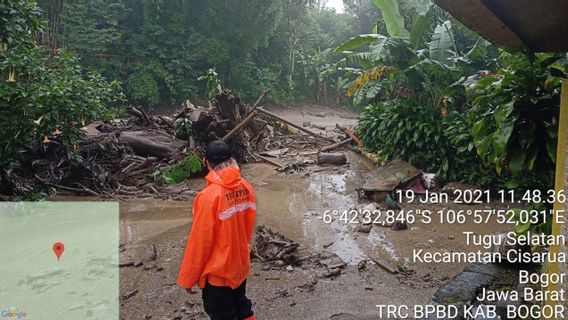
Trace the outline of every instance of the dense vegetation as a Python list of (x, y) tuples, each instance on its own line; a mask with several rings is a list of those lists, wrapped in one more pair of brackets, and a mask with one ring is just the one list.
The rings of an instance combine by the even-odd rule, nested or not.
[(566, 57), (562, 55), (511, 54), (503, 52), (463, 26), (429, 0), (344, 0), (346, 12), (340, 14), (326, 8), (318, 0), (158, 0), (48, 0), (30, 1), (0, 0), (0, 76), (7, 80), (0, 82), (0, 127), (2, 175), (17, 164), (22, 154), (44, 141), (57, 138), (71, 154), (81, 135), (79, 129), (83, 124), (96, 119), (110, 119), (126, 103), (153, 107), (176, 104), (184, 99), (210, 99), (223, 88), (230, 88), (246, 100), (252, 100), (264, 89), (271, 89), (270, 98), (274, 102), (304, 101), (343, 105), (363, 111), (356, 131), (368, 150), (378, 153), (384, 161), (401, 157), (424, 170), (440, 173), (447, 180), (471, 182), (491, 187), (528, 188), (551, 188), (556, 150), (560, 81), (566, 70)]
[(0, 139), (2, 143), (0, 149), (0, 177), (4, 176), (10, 169), (17, 165), (21, 154), (35, 145), (39, 145), (52, 139), (57, 139), (69, 149), (73, 148), (81, 137), (80, 128), (90, 121), (101, 119), (109, 119), (125, 102), (118, 82), (108, 82), (95, 71), (87, 71), (82, 68), (76, 56), (66, 51), (51, 51), (34, 43), (32, 35), (42, 30), (43, 25), (39, 18), (40, 10), (33, 1), (0, 1), (0, 8), (0, 46), (0, 74), (4, 80), (0, 82)]
[(560, 80), (565, 71), (566, 60), (564, 55), (504, 53), (477, 36), (428, 1), (372, 0), (382, 12), (387, 32), (358, 35), (340, 45), (334, 52), (344, 56), (352, 81), (346, 94), (353, 97), (353, 104), (364, 109), (357, 131), (368, 150), (378, 153), (384, 161), (402, 158), (425, 170), (439, 173), (448, 180), (469, 182), (488, 187), (547, 189), (552, 187), (556, 151), (560, 95)]
[[(108, 78), (120, 80), (130, 103), (148, 106), (169, 105), (190, 98), (205, 97), (206, 86), (196, 79), (212, 68), (218, 73), (220, 81), (246, 99), (253, 99), (264, 89), (271, 89), (270, 99), (277, 102), (323, 99), (331, 85), (322, 73), (324, 67), (332, 58), (326, 49), (336, 46), (350, 37), (370, 29), (377, 20), (367, 18), (368, 26), (360, 23), (356, 14), (336, 14), (315, 0), (238, 0), (232, 1), (210, 0), (162, 0), (158, 1), (138, 0), (39, 0), (39, 4), (49, 22), (49, 28), (40, 39), (50, 48), (64, 48), (76, 52), (81, 58), (84, 65), (97, 70)], [(331, 102), (335, 96), (330, 87)]]

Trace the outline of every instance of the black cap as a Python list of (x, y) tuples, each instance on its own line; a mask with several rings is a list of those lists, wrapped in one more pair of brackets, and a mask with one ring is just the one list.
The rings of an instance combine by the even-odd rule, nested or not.
[(206, 158), (209, 163), (216, 165), (228, 160), (232, 157), (232, 153), (230, 147), (226, 143), (221, 140), (216, 140), (212, 142), (207, 146), (206, 154)]

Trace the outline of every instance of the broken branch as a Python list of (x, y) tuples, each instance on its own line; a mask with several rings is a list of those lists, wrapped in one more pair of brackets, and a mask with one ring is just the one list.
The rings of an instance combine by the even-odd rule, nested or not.
[(314, 132), (294, 123), (278, 115), (268, 111), (262, 108), (258, 108), (258, 112), (259, 111), (265, 114), (285, 123), (295, 128), (308, 134), (321, 140), (334, 142), (334, 141), (328, 138), (326, 138)]

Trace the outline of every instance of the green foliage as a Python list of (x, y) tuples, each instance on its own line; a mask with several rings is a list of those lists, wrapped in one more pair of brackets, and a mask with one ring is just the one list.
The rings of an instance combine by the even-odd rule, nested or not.
[[(471, 39), (465, 28), (448, 18), (446, 13), (440, 11), (428, 0), (404, 1), (405, 19), (409, 21), (410, 37), (389, 37), (378, 34), (364, 34), (351, 38), (335, 49), (334, 54), (344, 54), (346, 66), (359, 69), (358, 74), (365, 74), (373, 69), (387, 67), (395, 69), (396, 81), (399, 88), (427, 105), (437, 108), (441, 107), (441, 101), (450, 100), (461, 104), (465, 99), (465, 89), (458, 85), (462, 78), (482, 68), (489, 66), (495, 50), (488, 50), (489, 44), (477, 35)], [(365, 93), (352, 92), (354, 107), (361, 108), (374, 101), (383, 101), (393, 97), (391, 93), (383, 90), (393, 91), (391, 86), (383, 86), (384, 79), (376, 79), (363, 86), (356, 86)], [(354, 79), (355, 85), (359, 79)], [(392, 12), (394, 7), (389, 7)]]
[(356, 129), (356, 133), (361, 139), (367, 150), (378, 153), (382, 161), (402, 159), (425, 171), (438, 173), (448, 180), (470, 182), (479, 178), (481, 168), (475, 154), (472, 139), (465, 124), (468, 120), (456, 112), (442, 118), (437, 110), (423, 105), (412, 99), (393, 100), (368, 106), (362, 114)]
[(130, 103), (150, 106), (176, 103), (198, 95), (211, 97), (212, 92), (196, 80), (210, 69), (215, 69), (221, 82), (248, 100), (254, 100), (263, 89), (272, 88), (269, 98), (276, 101), (313, 99), (333, 88), (327, 79), (318, 78), (321, 62), (311, 58), (354, 35), (353, 25), (357, 22), (354, 16), (314, 7), (314, 1), (246, 0), (225, 1), (219, 0), (158, 1), (142, 0), (96, 0), (60, 1), (38, 0), (46, 12), (45, 16), (49, 21), (49, 28), (39, 40), (53, 49), (64, 47), (74, 51), (80, 56), (83, 64), (98, 71), (105, 76), (122, 82)]
[(31, 35), (35, 32), (39, 31), (42, 27), (41, 21), (39, 17), (41, 13), (41, 9), (37, 6), (35, 1), (25, 0), (20, 1), (8, 0), (4, 0), (0, 2), (0, 44), (2, 47), (1, 52), (8, 48), (21, 47), (32, 47)]
[(374, 43), (380, 40), (386, 39), (386, 37), (382, 35), (378, 34), (361, 34), (363, 35), (358, 35), (341, 44), (341, 45), (334, 50), (334, 54), (340, 54), (350, 50), (356, 49), (366, 44)]
[(153, 78), (151, 74), (143, 71), (139, 71), (132, 74), (127, 78), (126, 83), (126, 90), (128, 94), (130, 101), (136, 104), (147, 106), (154, 106), (158, 103), (160, 98), (160, 94), (157, 81)]
[(356, 18), (352, 25), (357, 34), (363, 34), (371, 32), (374, 29), (373, 33), (384, 33), (382, 32), (377, 32), (379, 25), (381, 30), (382, 31), (386, 32), (386, 28), (384, 28), (384, 24), (380, 20), (380, 14), (379, 10), (376, 10), (376, 6), (370, 1), (352, 0), (344, 0), (343, 3), (344, 3), (345, 11)]
[(432, 40), (429, 44), (430, 59), (442, 63), (447, 63), (449, 58), (453, 55), (451, 50), (454, 45), (452, 26), (451, 21), (447, 20), (437, 25), (432, 36)]
[(207, 70), (207, 72), (199, 77), (198, 78), (199, 81), (204, 81), (206, 85), (207, 90), (207, 94), (209, 98), (210, 99), (214, 98), (216, 95), (221, 93), (222, 91), (221, 81), (219, 80), (218, 73), (214, 70), (216, 69), (212, 68)]
[[(514, 232), (518, 235), (516, 236), (525, 235), (529, 232), (535, 234), (542, 233), (548, 235), (552, 234), (552, 224), (555, 218), (550, 213), (552, 208), (548, 204), (542, 203), (534, 203), (527, 209), (513, 209), (512, 218), (515, 222)], [(534, 224), (531, 218), (537, 215), (539, 219)], [(534, 250), (538, 248), (530, 248)]]
[(383, 161), (389, 161), (399, 158), (407, 161), (429, 172), (437, 172), (442, 166), (442, 160), (439, 156), (445, 149), (440, 147), (441, 139), (439, 117), (434, 109), (421, 107), (415, 100), (406, 100), (400, 101), (393, 100), (386, 102), (368, 106), (362, 114), (355, 133), (360, 137), (367, 150), (377, 152)]
[(382, 12), (384, 21), (387, 29), (390, 36), (394, 37), (398, 37), (409, 38), (411, 34), (406, 29), (404, 23), (404, 19), (400, 13), (398, 4), (398, 0), (371, 0)]
[(473, 107), (471, 113), (477, 119), (471, 130), (478, 153), (484, 163), (493, 165), (498, 173), (510, 174), (515, 178), (508, 185), (517, 186), (531, 180), (536, 183), (532, 188), (543, 188), (552, 187), (556, 155), (557, 136), (560, 101), (560, 88), (561, 78), (555, 76), (563, 74), (564, 68), (556, 63), (561, 59), (560, 55), (553, 56), (547, 55), (526, 56), (521, 54), (513, 55), (505, 53), (500, 58), (503, 68), (493, 75), (489, 75), (470, 87), (468, 92)]
[(483, 165), (480, 158), (478, 157), (470, 130), (472, 123), (472, 119), (465, 114), (454, 111), (450, 111), (442, 120), (443, 135), (447, 144), (448, 151), (446, 153), (448, 165), (448, 172), (446, 176), (447, 181), (458, 181), (495, 189), (502, 188), (503, 180), (493, 174), (490, 169)]
[(69, 149), (82, 138), (83, 134), (80, 128), (88, 122), (108, 116), (123, 104), (123, 95), (117, 82), (108, 82), (95, 72), (84, 72), (80, 66), (77, 57), (68, 52), (62, 51), (55, 53), (35, 47), (32, 38), (34, 32), (38, 31), (41, 24), (37, 18), (38, 12), (33, 1), (3, 1), (0, 21), (14, 21), (19, 24), (17, 28), (8, 28), (15, 32), (3, 34), (2, 42), (10, 44), (0, 52), (0, 78), (8, 80), (0, 82), (0, 140), (3, 141), (0, 154), (0, 165), (5, 171), (17, 165), (20, 158), (20, 153), (45, 139), (56, 139)]
[(184, 160), (176, 165), (170, 167), (163, 171), (157, 171), (151, 175), (154, 181), (160, 182), (168, 184), (174, 184), (182, 182), (186, 179), (195, 174), (200, 173), (202, 169), (201, 162), (198, 156), (194, 154), (190, 154), (192, 155), (187, 156)]

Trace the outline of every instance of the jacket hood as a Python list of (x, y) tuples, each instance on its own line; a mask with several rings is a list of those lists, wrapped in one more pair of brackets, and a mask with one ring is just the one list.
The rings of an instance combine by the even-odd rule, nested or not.
[(232, 188), (238, 186), (241, 180), (240, 169), (234, 159), (230, 159), (220, 164), (210, 171), (205, 178), (208, 186), (210, 183), (221, 185), (227, 188)]

